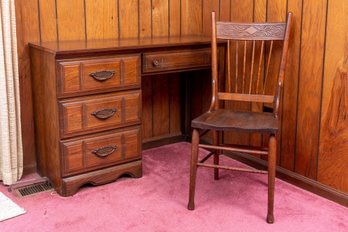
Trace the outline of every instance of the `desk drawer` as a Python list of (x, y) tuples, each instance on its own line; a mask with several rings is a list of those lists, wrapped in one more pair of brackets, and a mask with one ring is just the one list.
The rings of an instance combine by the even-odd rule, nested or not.
[(140, 55), (130, 55), (128, 56), (109, 58), (101, 58), (85, 60), (71, 61), (64, 61), (58, 62), (58, 88), (59, 96), (61, 97), (73, 95), (80, 95), (84, 93), (98, 92), (118, 88), (124, 88), (134, 86), (140, 86), (141, 79), (140, 68)]
[(115, 132), (88, 138), (83, 138), (78, 140), (66, 142), (61, 142), (62, 154), (62, 162), (63, 166), (62, 171), (64, 176), (71, 174), (77, 174), (83, 172), (130, 161), (142, 158), (141, 157), (141, 153), (140, 144), (141, 144), (140, 131), (139, 127), (121, 132)]
[(144, 53), (143, 56), (143, 73), (150, 73), (163, 72), (177, 70), (193, 69), (196, 68), (209, 67), (211, 64), (211, 49), (197, 49), (195, 50), (186, 50), (171, 52), (166, 52)]
[(140, 123), (141, 115), (141, 91), (129, 91), (114, 94), (104, 95), (100, 95), (65, 101), (59, 103), (61, 119), (61, 137), (64, 138), (89, 132), (93, 132), (125, 126), (133, 124)]

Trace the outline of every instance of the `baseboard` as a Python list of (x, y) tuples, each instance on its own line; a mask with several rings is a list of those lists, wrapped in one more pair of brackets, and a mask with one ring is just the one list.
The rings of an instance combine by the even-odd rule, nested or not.
[[(286, 169), (281, 167), (277, 167), (276, 172), (277, 170), (277, 177), (287, 182), (306, 190), (325, 198), (335, 202), (348, 208), (348, 195), (335, 189), (308, 178), (296, 173), (290, 171)], [(260, 169), (266, 169), (267, 165), (267, 162), (252, 156), (244, 154), (232, 154), (225, 154), (241, 162), (253, 167)]]
[(164, 145), (178, 142), (187, 141), (187, 136), (183, 135), (181, 133), (179, 134), (174, 134), (163, 136), (154, 137), (150, 139), (147, 140), (143, 140), (142, 149), (144, 150), (152, 148), (157, 147)]

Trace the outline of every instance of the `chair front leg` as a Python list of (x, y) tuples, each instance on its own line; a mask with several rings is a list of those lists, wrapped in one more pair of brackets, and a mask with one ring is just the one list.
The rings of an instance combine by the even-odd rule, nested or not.
[(192, 146), (191, 157), (190, 176), (189, 196), (188, 210), (194, 210), (195, 206), (194, 201), (195, 192), (196, 178), (197, 169), (198, 155), (199, 137), (199, 134), (197, 129), (193, 129), (192, 136)]
[[(212, 135), (213, 145), (218, 146), (219, 144), (219, 131), (212, 131)], [(215, 150), (214, 155), (214, 165), (219, 165), (219, 158), (221, 151), (219, 150)], [(219, 179), (219, 170), (218, 168), (214, 168), (214, 179), (217, 180)]]
[(276, 156), (277, 144), (277, 140), (275, 135), (271, 135), (269, 139), (269, 144), (268, 165), (268, 205), (267, 222), (271, 224), (274, 222), (274, 213), (273, 215), (274, 207), (274, 194), (275, 184), (276, 164)]

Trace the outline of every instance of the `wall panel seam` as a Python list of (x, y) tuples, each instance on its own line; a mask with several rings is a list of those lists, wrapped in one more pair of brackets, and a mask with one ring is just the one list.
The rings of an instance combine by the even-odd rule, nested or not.
[(323, 96), (324, 82), (325, 66), (326, 54), (327, 38), (328, 20), (328, 16), (329, 0), (326, 0), (326, 9), (325, 22), (324, 41), (323, 55), (322, 64), (322, 74), (321, 83), (320, 98), (319, 115), (319, 119), (318, 124), (319, 122), (318, 131), (318, 141), (317, 146), (316, 165), (316, 173), (315, 180), (319, 179), (318, 178), (319, 157), (320, 153), (319, 154), (320, 144), (320, 140), (321, 126), (322, 110)]
[(298, 87), (297, 91), (296, 108), (296, 125), (295, 129), (294, 148), (294, 152), (293, 167), (293, 171), (296, 172), (296, 165), (297, 149), (297, 145), (296, 147), (297, 141), (297, 137), (298, 119), (298, 105), (299, 101), (300, 83), (301, 66), (302, 46), (302, 36), (303, 18), (303, 4), (304, 0), (302, 0), (301, 5), (301, 11), (300, 36), (300, 48), (298, 61), (299, 66), (298, 67)]

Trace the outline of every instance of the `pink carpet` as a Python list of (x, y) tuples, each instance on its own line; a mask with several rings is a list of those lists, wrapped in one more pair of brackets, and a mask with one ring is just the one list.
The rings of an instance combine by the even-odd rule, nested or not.
[[(124, 178), (116, 182), (98, 187), (88, 187), (81, 189), (75, 196), (64, 198), (54, 193), (46, 192), (24, 198), (15, 197), (1, 185), (0, 190), (20, 206), (26, 209), (27, 213), (0, 223), (0, 232), (15, 231), (36, 231), (40, 232), (51, 231), (94, 231), (161, 232), (178, 231), (183, 232), (198, 231), (202, 232), (227, 231), (243, 231), (250, 232), (254, 231), (301, 232), (311, 231), (323, 232), (332, 231), (339, 232), (348, 231), (348, 209), (279, 180), (276, 183), (275, 224), (270, 225), (265, 222), (266, 210), (266, 176), (225, 171), (221, 171), (221, 180), (213, 181), (211, 169), (199, 169), (196, 193), (196, 210), (192, 211), (187, 210), (190, 147), (190, 143), (179, 143), (143, 151), (144, 176), (139, 179)], [(234, 162), (222, 157), (223, 162), (228, 163)]]

